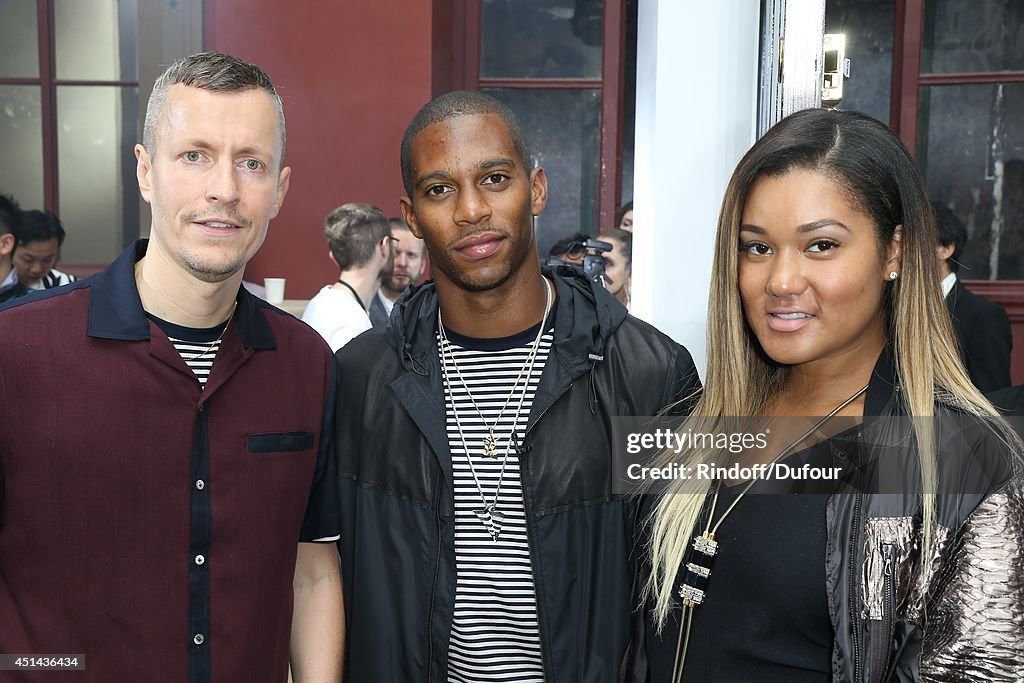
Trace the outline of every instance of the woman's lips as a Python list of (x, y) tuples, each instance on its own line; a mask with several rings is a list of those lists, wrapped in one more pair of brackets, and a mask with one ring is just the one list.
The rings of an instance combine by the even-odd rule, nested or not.
[(772, 330), (782, 332), (792, 332), (798, 330), (810, 322), (814, 316), (803, 312), (769, 312), (767, 318), (768, 325)]

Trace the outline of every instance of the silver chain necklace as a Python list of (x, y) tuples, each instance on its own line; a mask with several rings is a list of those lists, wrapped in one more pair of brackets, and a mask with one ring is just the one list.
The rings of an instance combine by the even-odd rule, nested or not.
[[(494, 542), (498, 540), (505, 515), (497, 506), (503, 481), (519, 418), (532, 375), (536, 359), (553, 301), (551, 287), (545, 278), (546, 303), (539, 330), (530, 350), (526, 361), (509, 394), (493, 427), (488, 426), (483, 414), (473, 396), (468, 385), (459, 368), (444, 330), (440, 309), (438, 313), (438, 325), (441, 342), (441, 364), (443, 380), (449, 388), (448, 395), (460, 439), (483, 507), (473, 510)], [(484, 443), (484, 457), (491, 459), (496, 458), (498, 446), (494, 433), (506, 408), (515, 394), (521, 379), (525, 377), (505, 448), (498, 480), (492, 503), (488, 502), (474, 465), (456, 405), (455, 399), (447, 369), (446, 353), (457, 373), (466, 393), (489, 433)]]

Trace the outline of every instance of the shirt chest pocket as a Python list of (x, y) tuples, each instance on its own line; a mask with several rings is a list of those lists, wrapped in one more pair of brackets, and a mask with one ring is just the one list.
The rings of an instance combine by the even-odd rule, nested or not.
[(294, 432), (286, 432), (254, 434), (248, 436), (248, 453), (257, 455), (261, 454), (295, 452), (296, 453), (312, 450), (315, 442), (314, 432), (296, 431)]

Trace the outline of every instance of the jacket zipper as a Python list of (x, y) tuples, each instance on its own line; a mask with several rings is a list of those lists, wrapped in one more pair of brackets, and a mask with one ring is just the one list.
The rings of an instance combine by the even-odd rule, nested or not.
[(432, 620), (436, 596), (442, 542), (440, 538), (441, 526), (439, 505), (441, 490), (441, 485), (439, 481), (435, 489), (434, 499), (436, 547), (430, 603), (427, 622), (427, 683), (432, 680), (432, 652), (433, 648), (432, 637)]
[(877, 680), (881, 681), (887, 670), (894, 624), (895, 610), (894, 580), (895, 547), (892, 543), (881, 545), (884, 559), (883, 592), (884, 596), (881, 634), (883, 638), (875, 649), (878, 654), (875, 659), (878, 669), (873, 677)]
[(850, 603), (852, 637), (854, 656), (854, 671), (853, 682), (857, 683), (861, 682), (861, 620), (856, 588), (857, 584), (856, 574), (857, 546), (858, 533), (861, 510), (861, 494), (857, 492), (854, 507), (849, 558), (849, 586), (848, 599)]
[[(548, 659), (545, 655), (544, 633), (541, 625), (540, 612), (540, 599), (536, 589), (537, 548), (534, 542), (532, 528), (533, 521), (530, 508), (526, 503), (529, 498), (530, 490), (526, 470), (520, 462), (521, 480), (524, 493), (524, 512), (526, 519), (526, 529), (531, 559), (531, 568), (534, 573), (535, 593), (538, 609), (538, 635), (541, 645), (542, 670), (544, 670), (545, 680), (555, 680), (548, 668), (549, 664)], [(550, 408), (571, 388), (572, 382), (561, 389), (524, 433), (522, 441), (523, 452), (526, 453), (526, 444), (528, 436)]]

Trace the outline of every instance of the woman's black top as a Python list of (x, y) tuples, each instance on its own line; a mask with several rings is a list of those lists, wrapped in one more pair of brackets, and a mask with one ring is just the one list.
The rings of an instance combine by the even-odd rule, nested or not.
[[(831, 680), (833, 633), (826, 600), (826, 508), (830, 493), (756, 493), (762, 485), (755, 485), (723, 522), (716, 535), (719, 547), (708, 582), (704, 603), (695, 608), (682, 680), (697, 682), (735, 681), (825, 682)], [(652, 683), (670, 683), (679, 636), (680, 610), (676, 609), (659, 637), (648, 611), (647, 648)], [(784, 463), (832, 467), (831, 452), (826, 442), (787, 457)], [(741, 484), (721, 489), (713, 518), (717, 521), (745, 486)], [(700, 519), (707, 520), (710, 495)]]

